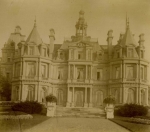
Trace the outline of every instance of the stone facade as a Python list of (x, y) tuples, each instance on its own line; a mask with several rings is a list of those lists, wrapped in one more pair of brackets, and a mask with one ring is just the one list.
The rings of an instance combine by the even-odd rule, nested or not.
[(134, 40), (134, 35), (131, 33), (128, 20), (126, 23), (126, 30), (124, 34), (120, 34), (120, 37), (116, 45), (112, 45), (113, 35), (112, 36), (113, 30), (108, 31), (107, 38), (107, 45), (102, 45), (98, 43), (98, 39), (94, 39), (87, 35), (87, 24), (84, 18), (84, 11), (79, 11), (79, 18), (75, 26), (76, 28), (76, 35), (64, 40), (63, 44), (54, 44), (55, 40), (55, 33), (53, 29), (50, 30), (49, 40), (50, 40), (49, 44), (44, 44), (37, 30), (36, 21), (32, 30), (26, 41), (24, 40), (25, 36), (21, 34), (21, 28), (17, 26), (14, 33), (11, 33), (10, 37), (2, 49), (1, 69), (4, 75), (12, 79), (12, 101), (23, 101), (27, 100), (32, 101), (32, 100), (45, 103), (45, 96), (52, 92), (58, 99), (57, 105), (71, 107), (98, 107), (102, 106), (104, 98), (110, 95), (115, 97), (117, 104), (134, 103), (148, 105), (148, 83), (147, 79), (148, 61), (145, 59), (144, 34), (140, 34), (138, 45)]

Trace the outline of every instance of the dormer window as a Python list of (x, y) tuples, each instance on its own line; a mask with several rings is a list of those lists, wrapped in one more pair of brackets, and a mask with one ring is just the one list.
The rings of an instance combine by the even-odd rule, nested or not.
[(29, 49), (29, 55), (33, 55), (34, 51), (34, 47), (32, 46), (30, 46)]
[(43, 48), (43, 56), (46, 57), (46, 48)]
[(63, 53), (60, 53), (60, 59), (63, 59)]
[(117, 58), (121, 57), (120, 56), (120, 52), (118, 50), (117, 52)]
[(133, 57), (133, 50), (134, 49), (130, 48), (128, 50), (128, 57)]

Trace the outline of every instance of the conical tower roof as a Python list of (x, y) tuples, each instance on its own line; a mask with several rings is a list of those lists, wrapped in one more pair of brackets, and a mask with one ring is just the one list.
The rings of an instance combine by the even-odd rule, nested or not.
[(36, 23), (36, 19), (34, 25), (34, 26), (31, 32), (26, 41), (26, 43), (34, 43), (38, 45), (42, 43), (43, 43), (41, 38), (40, 37), (39, 32), (38, 34)]
[(136, 45), (136, 43), (134, 39), (133, 35), (130, 30), (129, 25), (129, 21), (127, 21), (126, 31), (122, 40), (120, 44), (120, 45), (124, 46), (132, 44)]

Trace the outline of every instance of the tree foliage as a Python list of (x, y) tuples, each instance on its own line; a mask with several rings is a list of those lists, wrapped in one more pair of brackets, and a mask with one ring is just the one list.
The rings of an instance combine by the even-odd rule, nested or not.
[(10, 101), (11, 99), (11, 83), (10, 79), (9, 79), (2, 75), (1, 71), (0, 74), (0, 93), (1, 97), (5, 98), (7, 100), (5, 101)]

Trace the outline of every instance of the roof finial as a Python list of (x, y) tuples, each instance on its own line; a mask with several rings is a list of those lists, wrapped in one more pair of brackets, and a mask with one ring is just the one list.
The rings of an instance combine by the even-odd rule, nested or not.
[(127, 12), (126, 14), (126, 29), (129, 28), (129, 17), (127, 16)]
[(36, 26), (36, 17), (35, 15), (34, 26), (35, 28)]

